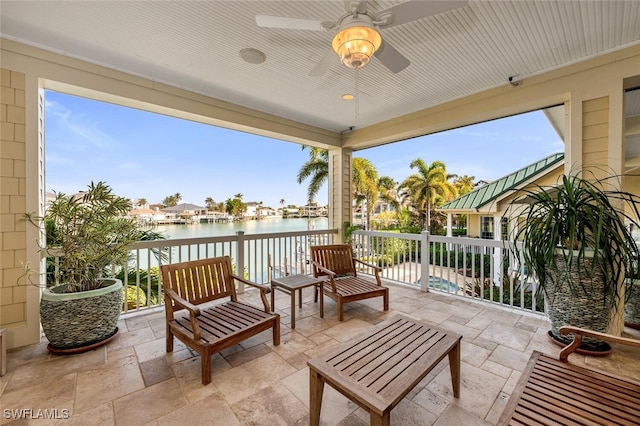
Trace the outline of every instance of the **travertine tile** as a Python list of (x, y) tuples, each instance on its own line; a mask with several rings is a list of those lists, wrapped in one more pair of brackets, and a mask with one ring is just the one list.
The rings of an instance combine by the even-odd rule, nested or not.
[[(140, 363), (148, 361), (157, 358), (166, 354), (166, 342), (164, 338), (156, 339), (135, 345), (134, 349)], [(174, 345), (174, 351), (182, 349), (178, 346), (182, 343), (175, 338)]]
[(427, 387), (434, 393), (440, 395), (466, 411), (475, 415), (481, 418), (485, 417), (494, 403), (496, 397), (505, 384), (506, 379), (463, 362), (461, 365), (461, 383), (460, 398), (453, 398), (450, 372), (448, 368), (443, 370)]
[(165, 357), (160, 357), (139, 363), (144, 382), (147, 387), (163, 381), (173, 377), (172, 371), (169, 366)]
[(238, 352), (236, 352), (230, 355), (225, 355), (224, 357), (231, 367), (235, 367), (241, 365), (246, 362), (253, 360), (262, 356), (272, 351), (270, 347), (265, 344), (260, 344)]
[(489, 360), (515, 370), (522, 371), (524, 368), (530, 356), (528, 353), (504, 346), (498, 346), (489, 357)]
[(32, 410), (36, 412), (40, 410), (64, 409), (73, 414), (73, 402), (75, 394), (76, 373), (71, 373), (61, 376), (49, 378), (38, 383), (27, 386), (11, 391), (6, 391), (0, 398), (0, 405), (3, 414), (0, 418), (0, 424), (8, 424), (17, 418), (10, 416), (5, 416), (5, 410)]
[(461, 344), (461, 361), (478, 367), (482, 365), (491, 353), (491, 351), (476, 345), (470, 342), (462, 341)]
[(271, 352), (261, 357), (221, 373), (215, 377), (215, 385), (224, 396), (226, 401), (232, 405), (260, 390), (277, 382), (281, 379), (295, 372), (294, 368), (281, 357), (275, 353)]
[(301, 422), (308, 421), (309, 412), (307, 407), (290, 392), (284, 387), (278, 384), (265, 388), (242, 400), (232, 405), (232, 409), (240, 422), (245, 425), (286, 426)]
[(231, 426), (243, 424), (237, 418), (230, 407), (219, 393), (214, 393), (200, 400), (196, 403), (184, 406), (156, 420), (156, 424), (160, 426), (205, 425), (217, 426), (218, 425)]
[(104, 347), (81, 354), (64, 356), (53, 356), (45, 358), (45, 361), (29, 363), (15, 369), (12, 375), (11, 379), (6, 388), (7, 392), (29, 386), (43, 381), (72, 373), (83, 371), (99, 366), (104, 365), (106, 361), (106, 353)]
[(156, 338), (150, 328), (146, 328), (125, 332), (120, 332), (117, 338), (116, 338), (108, 344), (106, 345), (108, 353), (109, 352), (122, 349), (130, 346), (134, 346), (140, 344), (144, 342), (155, 340)]
[(186, 405), (186, 401), (180, 389), (180, 387), (175, 379), (167, 380), (116, 399), (113, 402), (114, 406), (115, 418), (117, 424), (136, 425), (142, 425), (147, 423), (152, 420), (177, 410)]
[[(64, 421), (64, 425), (75, 426), (100, 426), (104, 425), (115, 424), (113, 405), (111, 401), (101, 404), (92, 409), (80, 414), (76, 414), (74, 413), (70, 419)], [(60, 422), (56, 424), (62, 423)]]
[(493, 324), (482, 332), (479, 337), (496, 342), (497, 343), (517, 350), (524, 351), (529, 344), (534, 334), (533, 332), (519, 329), (515, 327), (506, 325), (499, 322)]
[(429, 304), (429, 307), (424, 307), (417, 310), (411, 313), (411, 316), (415, 318), (433, 325), (438, 326), (449, 318), (452, 314), (437, 310), (432, 309)]
[[(367, 330), (373, 325), (397, 313), (426, 321), (462, 335), (462, 394), (460, 399), (453, 399), (448, 362), (446, 358), (415, 386), (391, 413), (393, 425), (478, 425), (495, 424), (516, 384), (533, 349), (556, 357), (561, 349), (547, 337), (548, 321), (538, 316), (521, 314), (472, 303), (467, 300), (436, 293), (422, 293), (410, 288), (391, 284), (390, 311), (382, 312), (380, 298), (347, 304), (344, 322), (337, 321), (336, 303), (326, 297), (325, 318), (321, 319), (311, 291), (304, 292), (302, 309), (296, 308), (296, 330), (291, 330), (284, 320), (281, 326), (281, 346), (273, 348), (271, 331), (267, 331), (212, 357), (212, 384), (202, 386), (200, 356), (175, 339), (173, 353), (165, 353), (164, 312), (119, 320), (119, 337), (101, 349), (77, 356), (51, 356), (46, 349), (46, 343), (8, 351), (8, 374), (0, 379), (0, 408), (30, 404), (35, 408), (68, 409), (72, 417), (63, 424), (76, 425), (139, 424), (158, 425), (206, 424), (303, 426), (308, 424), (309, 380), (307, 360)], [(321, 422), (323, 426), (354, 426), (370, 424), (368, 413), (326, 384), (323, 399)], [(570, 360), (573, 364), (594, 366), (620, 374), (640, 377), (640, 360), (637, 349), (617, 348), (611, 356), (598, 358), (572, 353)], [(289, 297), (284, 295), (275, 302), (285, 319), (289, 316)], [(57, 425), (63, 421), (40, 420), (29, 422), (23, 418), (12, 424)], [(247, 291), (239, 297), (261, 303), (256, 292)], [(640, 331), (624, 330), (635, 338), (640, 338)]]
[(434, 426), (449, 426), (453, 425), (476, 426), (490, 426), (491, 424), (481, 419), (466, 411), (462, 408), (452, 403), (438, 420), (434, 424)]
[(138, 363), (136, 357), (132, 356), (115, 360), (97, 368), (84, 372), (78, 373), (76, 389), (76, 401), (74, 409), (74, 413), (83, 413), (103, 403), (108, 402), (120, 397), (144, 388), (144, 384)]
[(297, 332), (295, 332), (281, 337), (280, 345), (274, 346), (270, 343), (269, 345), (272, 350), (283, 358), (286, 359), (290, 358), (306, 351), (316, 346), (313, 342)]
[(350, 320), (345, 320), (330, 328), (323, 331), (323, 333), (340, 342), (344, 342), (364, 332), (371, 327), (371, 323), (355, 318)]

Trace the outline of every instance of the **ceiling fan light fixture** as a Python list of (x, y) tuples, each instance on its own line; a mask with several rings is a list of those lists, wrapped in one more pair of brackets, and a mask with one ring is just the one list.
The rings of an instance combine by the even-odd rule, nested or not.
[(345, 28), (338, 33), (334, 38), (332, 44), (333, 49), (340, 58), (341, 62), (346, 66), (353, 69), (357, 69), (366, 66), (375, 52), (381, 45), (382, 39), (378, 31), (374, 28), (370, 26), (357, 25)]

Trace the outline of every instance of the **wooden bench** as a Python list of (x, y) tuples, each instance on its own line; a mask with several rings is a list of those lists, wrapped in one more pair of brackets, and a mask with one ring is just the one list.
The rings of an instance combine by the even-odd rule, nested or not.
[[(376, 297), (383, 297), (383, 310), (387, 311), (389, 307), (389, 289), (382, 286), (379, 274), (382, 269), (376, 265), (370, 264), (353, 257), (353, 250), (350, 244), (336, 244), (332, 245), (311, 246), (311, 255), (314, 277), (321, 277), (326, 276), (328, 279), (322, 289), (324, 294), (336, 301), (339, 321), (343, 321), (343, 308), (345, 303)], [(368, 278), (357, 276), (356, 263), (364, 266), (374, 271), (375, 282)]]
[(534, 351), (499, 421), (498, 425), (640, 425), (640, 381), (622, 377), (588, 367), (579, 366), (568, 362), (568, 356), (579, 347), (583, 336), (634, 346), (640, 348), (640, 340), (617, 337), (568, 326), (560, 328), (560, 333), (565, 335), (573, 333), (574, 341), (562, 350), (559, 360)]
[(460, 346), (461, 336), (400, 315), (395, 315), (359, 336), (334, 348), (308, 361), (310, 373), (310, 426), (319, 426), (323, 391), (325, 382), (362, 407), (369, 411), (371, 425), (389, 425), (391, 410), (444, 358), (448, 356), (454, 397), (458, 398), (460, 391)]
[[(202, 385), (211, 383), (211, 356), (248, 338), (268, 329), (273, 329), (273, 344), (277, 346), (280, 342), (280, 316), (271, 312), (266, 294), (270, 291), (269, 287), (256, 284), (236, 275), (232, 274), (231, 259), (227, 256), (186, 262), (161, 266), (165, 299), (166, 321), (166, 352), (172, 352), (174, 336), (201, 355)], [(259, 289), (263, 305), (262, 309), (237, 301), (236, 282), (240, 282)], [(228, 297), (228, 301), (215, 304), (208, 303)]]

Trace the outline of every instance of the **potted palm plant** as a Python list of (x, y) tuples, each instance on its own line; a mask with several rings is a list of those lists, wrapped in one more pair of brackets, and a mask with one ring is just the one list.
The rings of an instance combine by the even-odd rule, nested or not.
[[(631, 328), (640, 329), (640, 269), (638, 269), (638, 259), (636, 259), (626, 276), (625, 281), (625, 300), (624, 317), (625, 325)], [(639, 256), (638, 252), (636, 250), (636, 256)]]
[[(639, 197), (628, 192), (605, 189), (606, 180), (588, 180), (577, 175), (563, 175), (557, 186), (528, 188), (511, 204), (509, 216), (518, 222), (511, 235), (514, 254), (527, 265), (529, 273), (534, 275), (538, 282), (537, 291), (543, 293), (551, 326), (550, 337), (564, 344), (572, 339), (558, 333), (562, 325), (571, 325), (605, 333), (609, 326), (613, 310), (619, 307), (624, 293), (622, 284), (625, 274), (633, 273), (634, 263), (630, 262), (635, 253), (635, 244), (627, 223), (637, 224)], [(606, 343), (586, 338), (581, 349), (597, 353), (610, 349)]]
[(127, 261), (134, 242), (140, 240), (141, 234), (133, 220), (125, 216), (130, 208), (130, 200), (115, 195), (110, 187), (103, 182), (92, 183), (86, 191), (77, 196), (58, 193), (47, 209), (44, 217), (38, 219), (46, 224), (47, 255), (59, 258), (58, 266), (48, 268), (47, 284), (42, 292), (40, 313), (43, 330), (50, 343), (49, 351), (60, 353), (74, 353), (89, 349), (105, 343), (118, 333), (117, 324), (122, 305), (122, 281), (112, 277)]

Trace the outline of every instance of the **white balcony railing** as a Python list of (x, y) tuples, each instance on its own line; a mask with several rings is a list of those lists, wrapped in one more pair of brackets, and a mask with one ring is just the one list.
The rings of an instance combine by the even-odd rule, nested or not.
[(124, 313), (134, 310), (141, 310), (160, 306), (163, 302), (161, 295), (162, 282), (159, 278), (159, 265), (227, 255), (231, 257), (235, 273), (243, 275), (250, 280), (259, 283), (269, 283), (272, 275), (278, 276), (294, 273), (310, 273), (309, 264), (309, 249), (311, 245), (332, 243), (337, 230), (317, 230), (277, 233), (253, 234), (249, 235), (241, 231), (229, 236), (147, 241), (137, 243), (132, 253), (132, 259), (127, 266), (125, 275), (121, 273), (124, 286), (129, 289), (128, 302), (123, 308)]
[[(539, 314), (543, 313), (543, 302), (535, 297), (536, 282), (525, 277), (523, 262), (514, 259), (508, 242), (471, 238), (432, 236), (425, 232), (421, 234), (403, 234), (391, 232), (356, 231), (351, 235), (355, 256), (383, 267), (382, 278), (419, 288), (423, 291), (442, 292), (481, 302), (495, 304)], [(319, 244), (331, 244), (338, 231), (333, 229), (247, 235), (242, 230), (230, 236), (147, 241), (136, 243), (129, 264), (117, 271), (127, 291), (127, 303), (123, 303), (123, 313), (159, 308), (163, 305), (159, 265), (225, 255), (230, 255), (235, 270), (254, 282), (268, 283), (273, 275), (278, 276), (295, 273), (311, 273), (309, 261), (309, 246)]]
[(354, 231), (351, 237), (356, 255), (383, 268), (382, 276), (386, 279), (419, 287), (424, 291), (432, 291), (443, 292), (483, 302), (502, 305), (534, 313), (543, 313), (544, 305), (542, 298), (535, 298), (536, 282), (526, 275), (522, 261), (514, 258), (511, 249), (513, 243), (506, 241), (500, 241), (472, 238), (434, 236), (424, 232), (420, 234), (406, 234), (371, 231)]

